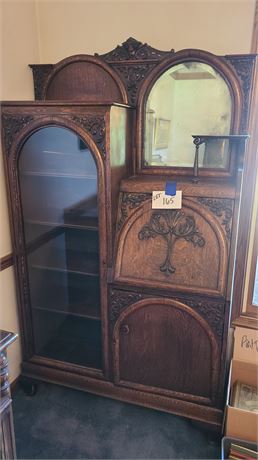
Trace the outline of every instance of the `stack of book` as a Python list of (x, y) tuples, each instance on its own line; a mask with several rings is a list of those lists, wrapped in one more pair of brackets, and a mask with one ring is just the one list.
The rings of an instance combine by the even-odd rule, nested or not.
[(232, 443), (231, 444), (231, 445), (228, 458), (230, 459), (239, 460), (239, 459), (242, 460), (244, 459), (249, 460), (257, 460), (258, 458), (258, 452), (248, 448)]
[(256, 386), (248, 385), (239, 381), (236, 381), (234, 385), (233, 391), (232, 402), (231, 401), (232, 406), (236, 407), (243, 410), (250, 411), (258, 413), (258, 389)]

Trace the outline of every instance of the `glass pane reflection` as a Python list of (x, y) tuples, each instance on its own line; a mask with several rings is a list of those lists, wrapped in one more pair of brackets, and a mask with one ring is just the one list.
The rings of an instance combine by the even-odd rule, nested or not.
[[(172, 67), (162, 74), (153, 87), (149, 95), (146, 106), (145, 123), (144, 156), (144, 166), (151, 166), (193, 167), (195, 151), (192, 140), (192, 134), (209, 135), (226, 135), (230, 134), (231, 118), (231, 97), (227, 84), (217, 71), (209, 65), (198, 62), (186, 62)], [(229, 160), (229, 148), (228, 141), (215, 140), (200, 147), (200, 167), (207, 168), (227, 168)]]
[(36, 354), (49, 358), (95, 368), (101, 368), (101, 340), (99, 266), (98, 203), (98, 184), (96, 163), (88, 147), (72, 132), (64, 128), (51, 126), (39, 130), (28, 139), (21, 151), (19, 163), (19, 171), (27, 257), (35, 350)]

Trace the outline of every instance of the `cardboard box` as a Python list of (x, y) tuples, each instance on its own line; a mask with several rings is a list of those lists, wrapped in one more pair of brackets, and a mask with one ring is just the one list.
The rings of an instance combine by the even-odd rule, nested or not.
[(234, 407), (230, 404), (231, 402), (233, 387), (236, 381), (239, 381), (248, 385), (258, 386), (258, 331), (251, 329), (236, 327), (234, 337), (234, 350), (229, 379), (229, 383), (227, 399), (226, 416), (226, 436), (236, 438), (247, 441), (258, 443), (258, 413), (249, 411)]
[(257, 447), (257, 445), (256, 443), (252, 443), (238, 439), (234, 438), (225, 437), (222, 439), (221, 446), (221, 460), (225, 460), (228, 459), (230, 448), (232, 443), (251, 449), (256, 451)]

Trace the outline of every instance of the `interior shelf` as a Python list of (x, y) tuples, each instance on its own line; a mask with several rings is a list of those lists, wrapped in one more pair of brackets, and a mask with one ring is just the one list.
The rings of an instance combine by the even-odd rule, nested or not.
[(43, 306), (38, 305), (32, 306), (33, 310), (39, 310), (51, 313), (58, 313), (64, 315), (74, 316), (83, 318), (87, 318), (95, 320), (100, 321), (100, 307), (90, 303), (88, 304), (88, 305), (85, 303), (81, 304), (74, 304), (66, 306), (67, 307), (57, 305), (53, 308), (52, 309), (49, 305)]
[(66, 252), (66, 265), (64, 262), (62, 266), (61, 251), (57, 251), (53, 250), (49, 255), (46, 262), (44, 259), (44, 254), (41, 253), (36, 255), (37, 256), (32, 255), (30, 261), (30, 267), (44, 270), (59, 271), (77, 274), (81, 275), (99, 277), (99, 265), (98, 254), (90, 253), (86, 254), (73, 251)]
[(97, 181), (97, 176), (95, 175), (86, 174), (74, 173), (73, 174), (69, 173), (65, 173), (49, 171), (39, 172), (41, 171), (31, 171), (27, 170), (29, 171), (22, 171), (21, 175), (24, 176), (32, 176), (46, 178), (58, 178), (63, 179), (61, 178), (78, 179), (84, 179)]
[(78, 218), (77, 220), (73, 219), (73, 221), (67, 222), (56, 222), (49, 220), (26, 219), (25, 218), (25, 225), (27, 224), (26, 223), (36, 225), (53, 227), (57, 227), (61, 230), (62, 229), (68, 228), (83, 229), (95, 231), (98, 231), (98, 219), (95, 217), (87, 217), (82, 218)]

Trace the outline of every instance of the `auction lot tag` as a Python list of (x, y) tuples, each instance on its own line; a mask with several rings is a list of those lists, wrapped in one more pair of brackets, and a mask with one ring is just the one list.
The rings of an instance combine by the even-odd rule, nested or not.
[(152, 194), (152, 209), (181, 209), (182, 207), (182, 191), (177, 191), (175, 195), (174, 196), (166, 195), (164, 191), (153, 191)]

